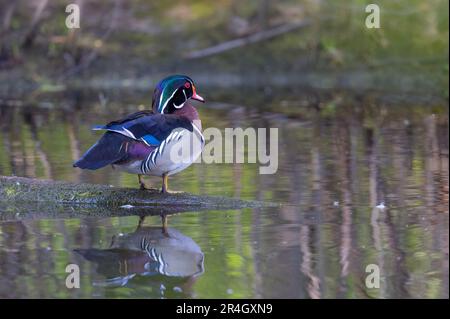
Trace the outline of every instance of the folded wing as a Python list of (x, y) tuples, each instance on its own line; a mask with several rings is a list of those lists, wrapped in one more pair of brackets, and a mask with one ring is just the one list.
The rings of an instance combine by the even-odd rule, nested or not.
[(107, 131), (100, 140), (95, 143), (73, 166), (85, 169), (90, 169), (94, 170), (112, 164), (122, 164), (131, 161), (144, 159), (167, 138), (174, 129), (179, 128), (185, 128), (191, 131), (193, 130), (192, 124), (185, 118), (175, 115), (167, 115), (150, 113), (147, 111), (142, 111), (130, 115), (124, 119), (108, 123), (107, 125), (94, 127), (93, 130), (105, 130)]

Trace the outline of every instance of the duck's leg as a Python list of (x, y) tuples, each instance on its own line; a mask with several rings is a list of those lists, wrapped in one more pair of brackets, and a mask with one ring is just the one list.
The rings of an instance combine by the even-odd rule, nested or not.
[(162, 176), (163, 181), (162, 184), (162, 188), (161, 192), (163, 193), (167, 193), (169, 192), (168, 189), (168, 174), (166, 173), (165, 172)]
[(172, 191), (174, 190), (169, 191), (168, 186), (168, 174), (166, 173), (165, 172), (162, 176), (163, 181), (162, 182), (162, 186), (161, 193), (166, 194), (173, 194), (184, 193), (181, 191)]
[(142, 226), (144, 222), (146, 216), (142, 215), (140, 217), (139, 215), (139, 220), (138, 225), (136, 230), (140, 229)]
[(138, 180), (140, 185), (140, 189), (143, 190), (147, 190), (150, 188), (147, 188), (144, 181), (143, 180), (143, 175), (139, 174), (138, 175)]
[(167, 236), (168, 236), (167, 227), (167, 215), (165, 214), (161, 214), (162, 224), (162, 233)]

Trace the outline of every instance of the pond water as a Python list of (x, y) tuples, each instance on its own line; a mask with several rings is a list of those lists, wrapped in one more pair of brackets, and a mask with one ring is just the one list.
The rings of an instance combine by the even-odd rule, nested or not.
[[(240, 127), (279, 128), (279, 160), (277, 174), (259, 175), (259, 164), (195, 164), (170, 179), (170, 188), (198, 194), (219, 195), (283, 203), (280, 207), (218, 211), (191, 211), (169, 216), (164, 234), (159, 216), (149, 216), (141, 221), (138, 216), (69, 218), (45, 218), (45, 206), (39, 206), (40, 218), (22, 217), (20, 205), (0, 207), (0, 298), (352, 298), (448, 298), (449, 263), (448, 172), (448, 106), (439, 104), (407, 105), (375, 99), (344, 103), (338, 94), (310, 106), (297, 99), (273, 99), (266, 109), (255, 108), (259, 102), (251, 100), (242, 105), (211, 102), (198, 108), (205, 127)], [(38, 99), (39, 103), (11, 101), (0, 106), (0, 175), (11, 175), (132, 187), (138, 187), (136, 176), (120, 173), (109, 168), (93, 172), (74, 169), (71, 164), (100, 136), (89, 128), (142, 108), (149, 94), (124, 98), (105, 93), (90, 99), (78, 93)], [(81, 278), (79, 289), (66, 289), (67, 264), (78, 264)], [(366, 267), (372, 264), (379, 268), (380, 288), (366, 287)], [(147, 178), (148, 183), (160, 187), (160, 178)], [(3, 214), (12, 209), (20, 211), (17, 215)], [(145, 252), (146, 243), (153, 246)], [(72, 212), (77, 207), (64, 207)]]

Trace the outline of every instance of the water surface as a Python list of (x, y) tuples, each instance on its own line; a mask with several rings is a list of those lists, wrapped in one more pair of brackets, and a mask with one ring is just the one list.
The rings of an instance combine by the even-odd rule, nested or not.
[[(50, 218), (0, 218), (0, 297), (5, 298), (136, 298), (448, 298), (448, 251), (449, 237), (448, 202), (448, 110), (446, 105), (407, 105), (379, 100), (341, 103), (338, 96), (312, 106), (299, 100), (274, 99), (265, 109), (255, 107), (259, 102), (250, 100), (245, 106), (212, 102), (199, 108), (204, 127), (279, 127), (279, 168), (275, 175), (259, 175), (259, 164), (196, 164), (170, 179), (170, 188), (196, 193), (280, 202), (280, 207), (223, 211), (192, 211), (170, 216), (168, 220), (169, 237), (164, 237), (159, 216), (149, 216), (139, 225), (139, 216), (56, 219)], [(109, 169), (93, 172), (73, 169), (71, 165), (100, 135), (89, 130), (94, 124), (103, 123), (140, 108), (147, 102), (139, 97), (116, 97), (107, 95), (86, 99), (77, 92), (53, 99), (39, 99), (39, 103), (8, 102), (0, 107), (0, 174), (137, 187), (137, 177)], [(79, 264), (81, 274), (81, 289), (67, 289), (65, 267), (71, 263)], [(381, 280), (379, 289), (366, 288), (366, 266), (375, 263), (380, 269)], [(148, 183), (160, 187), (160, 178), (148, 178)], [(152, 244), (155, 250), (145, 251), (146, 243)], [(2, 207), (3, 213), (15, 207)]]

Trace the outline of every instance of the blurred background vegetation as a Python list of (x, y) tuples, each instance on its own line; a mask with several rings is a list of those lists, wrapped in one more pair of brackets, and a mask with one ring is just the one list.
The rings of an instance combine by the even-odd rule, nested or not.
[[(108, 89), (122, 87), (149, 90), (162, 75), (173, 72), (190, 74), (199, 84), (217, 87), (254, 87), (269, 90), (273, 87), (291, 88), (310, 87), (317, 89), (341, 88), (355, 91), (378, 90), (448, 98), (448, 0), (421, 1), (417, 0), (375, 1), (381, 7), (381, 29), (367, 29), (364, 22), (366, 18), (365, 7), (369, 2), (360, 0), (341, 1), (319, 0), (223, 0), (135, 1), (113, 0), (32, 0), (18, 1), (0, 0), (0, 94), (4, 97), (18, 96), (31, 90), (50, 91), (78, 88), (99, 88)], [(65, 7), (71, 3), (79, 4), (81, 11), (81, 28), (69, 30), (65, 24), (66, 16)], [(237, 48), (229, 49), (236, 39), (242, 39)], [(219, 52), (212, 53), (206, 49), (219, 46)]]

